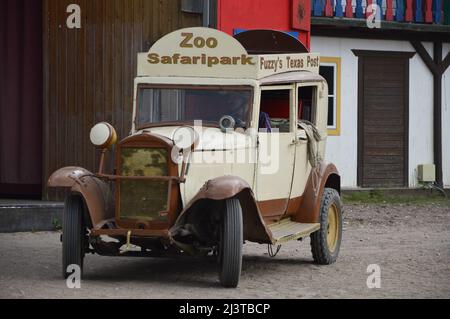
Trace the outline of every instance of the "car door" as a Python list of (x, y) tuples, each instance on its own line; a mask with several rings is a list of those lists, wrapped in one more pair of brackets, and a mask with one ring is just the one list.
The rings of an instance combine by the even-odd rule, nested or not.
[[(319, 84), (297, 84), (295, 91), (296, 95), (295, 100), (296, 120), (296, 132), (295, 161), (292, 186), (287, 214), (294, 214), (298, 211), (312, 168), (308, 154), (308, 141), (306, 132), (297, 125), (301, 120), (306, 120), (317, 126), (319, 120), (317, 107), (321, 98), (319, 92)], [(322, 137), (326, 137), (326, 132), (321, 132)]]
[(264, 219), (269, 223), (278, 221), (286, 212), (290, 197), (294, 170), (295, 151), (295, 138), (296, 134), (295, 125), (295, 85), (289, 86), (281, 86), (261, 87), (260, 119), (265, 119), (270, 122), (270, 129), (267, 131), (261, 131), (261, 126), (258, 135), (258, 148), (257, 152), (258, 158), (255, 186), (258, 203), (259, 207)]

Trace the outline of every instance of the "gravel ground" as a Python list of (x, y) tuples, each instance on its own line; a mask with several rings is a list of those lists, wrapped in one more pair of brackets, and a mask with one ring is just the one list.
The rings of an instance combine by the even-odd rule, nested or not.
[[(210, 260), (189, 258), (146, 259), (142, 258), (116, 258), (88, 255), (85, 261), (85, 278), (80, 289), (68, 289), (61, 277), (61, 247), (58, 233), (34, 233), (0, 234), (0, 298), (450, 298), (450, 207), (445, 204), (417, 205), (346, 205), (344, 234), (340, 257), (336, 264), (329, 266), (313, 265), (308, 238), (302, 242), (294, 242), (284, 246), (276, 258), (270, 258), (267, 254), (267, 246), (246, 244), (241, 282), (238, 289), (224, 289), (219, 286), (217, 276), (217, 265)], [(378, 264), (381, 268), (381, 289), (367, 289), (367, 267), (371, 264)]]

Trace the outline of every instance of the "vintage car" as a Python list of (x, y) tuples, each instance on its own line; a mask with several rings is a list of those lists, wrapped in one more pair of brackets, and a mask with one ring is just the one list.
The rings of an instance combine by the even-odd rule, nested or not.
[[(48, 187), (62, 187), (70, 189), (65, 204), (62, 235), (63, 276), (67, 278), (76, 264), (82, 269), (84, 254), (93, 253), (105, 256), (195, 256), (218, 259), (220, 283), (226, 287), (237, 287), (241, 276), (243, 245), (247, 241), (268, 245), (271, 257), (275, 255), (282, 244), (310, 236), (313, 260), (318, 264), (333, 264), (338, 257), (342, 235), (342, 206), (340, 196), (340, 177), (336, 167), (323, 161), (327, 134), (328, 88), (326, 81), (319, 75), (320, 55), (310, 53), (293, 37), (273, 31), (262, 31), (234, 37), (210, 28), (190, 28), (173, 32), (156, 42), (148, 53), (139, 54), (135, 87), (133, 123), (130, 135), (117, 143), (117, 133), (109, 123), (99, 123), (91, 130), (91, 142), (102, 151), (98, 172), (94, 173), (79, 167), (65, 167), (53, 173), (48, 182)], [(115, 153), (115, 169), (106, 173), (106, 158), (111, 150)]]

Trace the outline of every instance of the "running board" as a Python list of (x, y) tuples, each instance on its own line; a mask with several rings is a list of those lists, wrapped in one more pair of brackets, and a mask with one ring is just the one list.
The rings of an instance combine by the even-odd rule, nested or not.
[(308, 236), (313, 233), (320, 229), (320, 223), (300, 223), (294, 222), (289, 219), (285, 219), (277, 223), (268, 226), (273, 235), (274, 243), (275, 245), (279, 245), (284, 243)]

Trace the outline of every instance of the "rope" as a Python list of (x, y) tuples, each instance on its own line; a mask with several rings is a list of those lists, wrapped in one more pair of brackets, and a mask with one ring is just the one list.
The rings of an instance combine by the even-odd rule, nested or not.
[(277, 246), (276, 251), (274, 254), (273, 249), (274, 246), (270, 244), (268, 246), (268, 253), (271, 258), (273, 258), (277, 256), (280, 251), (282, 246), (280, 245)]
[(312, 181), (314, 193), (316, 197), (318, 196), (320, 189), (319, 185), (321, 168), (320, 166), (323, 159), (320, 155), (318, 143), (323, 139), (317, 127), (312, 123), (306, 120), (301, 120), (298, 124), (299, 127), (305, 131), (307, 136), (308, 142), (308, 157), (312, 167)]
[(314, 124), (310, 122), (305, 120), (301, 120), (298, 124), (299, 127), (305, 131), (308, 139), (308, 152), (309, 160), (313, 168), (317, 168), (322, 160), (322, 159), (319, 153), (319, 146), (318, 144), (322, 139), (320, 132)]

